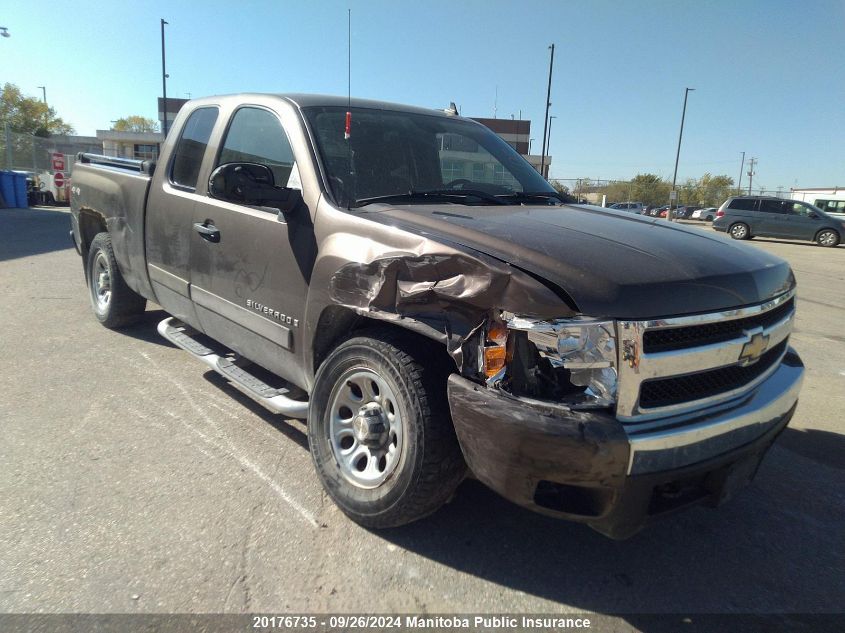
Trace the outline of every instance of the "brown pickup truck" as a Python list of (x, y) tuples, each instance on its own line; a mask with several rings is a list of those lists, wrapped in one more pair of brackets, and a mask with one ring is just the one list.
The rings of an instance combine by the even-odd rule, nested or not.
[(182, 109), (155, 163), (81, 154), (73, 170), (72, 237), (82, 258), (95, 316), (113, 329), (133, 322), (152, 300), (173, 316), (160, 323), (158, 331), (270, 409), (287, 417), (307, 419), (309, 444), (317, 474), (329, 495), (348, 516), (367, 527), (391, 527), (424, 517), (447, 501), (468, 472), (510, 500), (543, 513), (583, 522), (614, 538), (625, 538), (658, 516), (695, 503), (717, 504), (752, 479), (764, 454), (792, 416), (803, 376), (802, 362), (788, 344), (795, 311), (795, 280), (786, 262), (748, 246), (654, 218), (585, 205), (571, 205), (505, 142), (482, 125), (447, 111), (320, 96), (245, 94), (192, 100)]

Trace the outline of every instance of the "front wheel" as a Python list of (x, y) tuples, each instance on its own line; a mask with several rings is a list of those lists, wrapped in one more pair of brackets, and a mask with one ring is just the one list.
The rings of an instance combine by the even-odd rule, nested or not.
[(111, 239), (108, 233), (102, 232), (95, 236), (89, 248), (86, 271), (92, 308), (97, 319), (106, 327), (116, 329), (132, 324), (143, 314), (147, 301), (127, 286), (117, 265), (112, 246)]
[(464, 476), (466, 468), (449, 414), (445, 385), (448, 372), (439, 360), (426, 354), (426, 344), (401, 334), (375, 331), (347, 340), (332, 352), (319, 369), (310, 401), (308, 428), (309, 445), (317, 473), (326, 491), (345, 514), (361, 525), (374, 528), (387, 528), (406, 524), (431, 514), (449, 499)]
[(840, 241), (840, 235), (835, 231), (830, 229), (826, 229), (819, 232), (816, 236), (815, 240), (820, 246), (827, 247), (834, 247), (838, 245)]
[(750, 235), (749, 226), (743, 223), (735, 223), (730, 227), (729, 232), (732, 238), (738, 240), (744, 240), (749, 238)]

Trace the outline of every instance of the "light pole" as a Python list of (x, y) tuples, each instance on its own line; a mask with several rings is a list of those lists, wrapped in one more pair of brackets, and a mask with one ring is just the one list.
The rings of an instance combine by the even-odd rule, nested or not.
[(163, 129), (164, 137), (166, 138), (168, 131), (167, 107), (166, 78), (169, 76), (166, 74), (165, 51), (165, 31), (164, 27), (169, 23), (162, 19), (161, 20), (161, 46), (162, 68), (162, 79), (163, 101)]
[(11, 35), (8, 31), (7, 27), (0, 27), (0, 36), (7, 38), (11, 37)]
[(48, 121), (49, 114), (49, 110), (47, 106), (46, 91), (46, 86), (38, 86), (38, 88), (42, 90), (43, 102), (46, 109), (44, 117), (45, 119), (45, 128), (46, 128)]
[[(550, 115), (548, 121), (548, 135), (546, 151), (550, 153), (551, 138), (552, 126), (552, 120), (558, 116), (554, 115)], [(547, 168), (551, 166), (549, 165)]]
[(745, 156), (745, 151), (743, 151), (742, 154), (742, 158), (740, 171), (739, 178), (737, 186), (737, 194), (738, 196), (741, 192), (741, 185), (743, 173)]
[(547, 146), (547, 129), (549, 112), (549, 108), (551, 105), (550, 96), (552, 77), (554, 54), (555, 45), (551, 44), (549, 48), (551, 52), (550, 61), (548, 85), (544, 119), (544, 130), (541, 157), (541, 166), (540, 173), (545, 179), (545, 158)]
[(667, 220), (671, 222), (673, 209), (672, 206), (672, 194), (677, 197), (676, 186), (676, 182), (679, 158), (685, 118), (685, 113), (688, 95), (689, 91), (693, 91), (696, 89), (687, 87), (685, 90), (684, 100), (681, 123), (674, 170), (672, 185), (672, 192), (670, 195), (670, 199), (669, 208), (667, 212)]

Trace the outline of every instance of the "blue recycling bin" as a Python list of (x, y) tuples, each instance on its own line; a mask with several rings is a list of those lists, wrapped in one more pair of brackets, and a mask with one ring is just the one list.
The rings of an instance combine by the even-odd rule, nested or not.
[(28, 208), (26, 175), (25, 174), (14, 173), (14, 183), (16, 206), (19, 208)]
[(12, 208), (16, 206), (15, 181), (13, 172), (7, 171), (0, 171), (0, 192), (7, 208)]

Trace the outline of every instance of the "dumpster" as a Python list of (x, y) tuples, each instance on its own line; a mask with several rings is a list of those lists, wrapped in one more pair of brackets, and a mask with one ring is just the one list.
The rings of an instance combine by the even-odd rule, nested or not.
[(27, 189), (26, 174), (14, 173), (14, 185), (16, 206), (19, 208), (28, 208)]
[(0, 171), (0, 192), (7, 208), (13, 208), (16, 206), (15, 183), (14, 173), (10, 171)]

